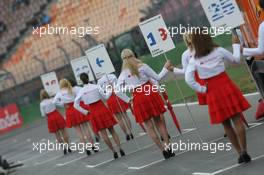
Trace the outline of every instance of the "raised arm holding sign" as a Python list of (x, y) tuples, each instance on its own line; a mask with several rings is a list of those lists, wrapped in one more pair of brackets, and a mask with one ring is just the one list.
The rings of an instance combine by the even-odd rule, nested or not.
[[(154, 57), (163, 54), (165, 59), (167, 60), (167, 64), (166, 65), (169, 69), (171, 68), (170, 63), (170, 62), (167, 57), (166, 52), (171, 50), (175, 48), (175, 46), (169, 33), (165, 23), (161, 15), (158, 15), (140, 23), (139, 26), (153, 58)], [(177, 89), (178, 89), (187, 109), (190, 116), (194, 125), (196, 129), (197, 128), (191, 112), (182, 92), (177, 82), (176, 81)], [(177, 119), (175, 119), (176, 115), (170, 115), (173, 119), (173, 121), (177, 121)], [(200, 141), (202, 139), (199, 133), (197, 133), (199, 137)], [(179, 124), (175, 122), (175, 123), (176, 128)]]

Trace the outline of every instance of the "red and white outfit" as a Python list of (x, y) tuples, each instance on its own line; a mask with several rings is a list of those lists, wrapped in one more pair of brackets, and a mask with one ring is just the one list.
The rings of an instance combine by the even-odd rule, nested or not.
[[(106, 92), (106, 93), (103, 92), (99, 85), (89, 84), (85, 85), (84, 86), (78, 93), (74, 103), (74, 107), (79, 111), (85, 115), (89, 113), (91, 114), (91, 121), (93, 128), (96, 133), (101, 130), (104, 129), (111, 127), (117, 124), (117, 122), (110, 110), (108, 109), (102, 101), (102, 99), (108, 99), (110, 96), (110, 94)], [(89, 110), (86, 109), (81, 107), (80, 104), (81, 101), (83, 101), (85, 105), (89, 105)]]
[[(187, 49), (182, 55), (181, 62), (182, 60), (182, 67), (183, 67), (182, 69), (176, 68), (175, 67), (173, 71), (175, 75), (184, 75), (186, 71), (186, 69), (189, 63), (191, 58), (193, 57), (193, 53), (189, 50), (191, 49)], [(196, 92), (198, 100), (199, 105), (206, 105), (206, 94), (202, 93)], [(195, 75), (195, 79), (199, 84), (203, 86), (204, 84), (205, 86), (205, 82), (201, 79), (200, 78), (196, 70)]]
[(60, 129), (64, 129), (66, 126), (65, 121), (62, 115), (56, 110), (56, 106), (52, 103), (53, 99), (43, 99), (45, 100), (41, 101), (40, 106), (41, 115), (44, 117), (48, 117), (47, 118), (48, 129), (50, 133), (54, 133), (60, 130)]
[[(82, 89), (83, 88), (79, 86), (75, 86), (74, 85), (73, 90), (75, 93), (76, 96), (81, 88)], [(91, 118), (91, 114), (90, 113), (87, 115), (83, 115), (83, 116), (85, 120), (85, 121), (90, 122)], [(89, 105), (85, 105), (83, 101), (81, 101), (80, 104), (81, 107), (87, 110), (89, 110)]]
[(163, 100), (158, 91), (157, 88), (153, 88), (153, 84), (150, 79), (153, 79), (159, 81), (168, 73), (168, 69), (164, 68), (163, 69), (159, 75), (154, 71), (148, 66), (148, 65), (144, 64), (139, 68), (139, 76), (133, 76), (128, 69), (122, 71), (118, 79), (118, 86), (130, 89), (133, 88), (133, 109), (135, 117), (135, 119), (137, 123), (141, 123), (152, 118), (153, 117), (158, 117), (166, 111)]
[[(126, 112), (129, 108), (129, 104), (130, 98), (124, 93), (118, 91), (112, 91), (110, 97), (107, 101), (107, 105), (110, 110), (113, 114), (117, 114), (119, 113)], [(99, 84), (101, 88), (106, 91), (110, 89), (111, 88), (114, 90), (114, 89), (117, 84), (117, 77), (113, 74), (104, 75), (104, 76), (98, 80), (98, 86)], [(109, 87), (110, 85), (111, 87)]]
[(66, 126), (69, 128), (79, 125), (85, 122), (86, 122), (85, 116), (77, 110), (74, 107), (74, 102), (76, 95), (79, 90), (80, 89), (76, 87), (74, 88), (73, 89), (73, 93), (71, 94), (65, 89), (60, 90), (55, 96), (53, 102), (55, 104), (60, 106), (64, 106), (66, 110), (65, 115), (66, 113)]
[[(232, 63), (240, 63), (240, 44), (233, 44), (234, 55), (225, 49), (220, 47), (215, 48), (211, 53), (206, 56), (199, 58), (191, 58), (185, 74), (185, 79), (187, 83), (191, 87), (198, 92), (202, 93), (206, 93), (206, 97), (210, 116), (212, 124), (217, 124), (221, 123), (237, 114), (241, 113), (251, 107), (248, 102), (244, 97), (240, 90), (232, 81), (228, 76), (225, 71), (225, 66), (224, 61), (228, 61)], [(200, 78), (206, 82), (207, 86), (202, 86), (195, 81), (195, 71), (197, 71)]]

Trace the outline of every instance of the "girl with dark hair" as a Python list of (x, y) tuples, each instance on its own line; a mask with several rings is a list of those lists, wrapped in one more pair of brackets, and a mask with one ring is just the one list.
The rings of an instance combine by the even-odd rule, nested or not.
[[(215, 45), (210, 35), (201, 33), (193, 33), (191, 36), (191, 42), (194, 49), (194, 57), (190, 61), (185, 74), (185, 79), (187, 83), (191, 87), (198, 92), (206, 94), (206, 101), (208, 105), (210, 119), (212, 124), (222, 124), (230, 141), (238, 153), (239, 154), (238, 163), (249, 162), (251, 161), (251, 157), (247, 153), (247, 145), (245, 128), (240, 118), (243, 111), (247, 110), (251, 106), (244, 97), (239, 88), (234, 84), (225, 71), (225, 66), (224, 61), (228, 61), (234, 63), (240, 63), (240, 44), (233, 44), (234, 55), (233, 54), (221, 47)], [(201, 79), (205, 81), (206, 85), (201, 85), (195, 81), (195, 77), (194, 75), (196, 71)], [(234, 125), (233, 128), (232, 121)]]
[[(80, 125), (82, 129), (84, 134), (89, 142), (93, 144), (94, 144), (94, 140), (92, 136), (92, 129), (95, 136), (95, 141), (98, 142), (99, 142), (99, 138), (100, 138), (98, 134), (98, 133), (95, 132), (95, 130), (93, 130), (91, 123), (91, 114), (86, 115), (88, 116), (83, 115), (84, 120), (82, 124), (81, 122), (81, 125)], [(76, 82), (74, 80), (70, 79), (69, 82), (71, 83), (73, 91), (76, 93), (74, 94), (78, 94), (79, 90), (83, 87), (78, 86)], [(89, 106), (85, 105), (82, 100), (80, 103), (80, 104), (83, 108), (88, 109), (89, 109)], [(94, 149), (94, 152), (96, 153), (99, 151)]]
[[(107, 129), (110, 132), (119, 150), (121, 156), (125, 156), (125, 153), (121, 147), (120, 139), (115, 130), (113, 126), (117, 124), (117, 122), (113, 115), (110, 111), (104, 104), (102, 100), (103, 99), (108, 99), (110, 96), (110, 94), (106, 92), (107, 93), (103, 92), (99, 85), (91, 84), (89, 82), (89, 78), (87, 74), (83, 72), (80, 76), (81, 81), (83, 82), (84, 86), (78, 93), (74, 103), (74, 107), (79, 111), (85, 115), (91, 114), (92, 118), (91, 119), (92, 125), (95, 132), (99, 132), (101, 135), (106, 144), (113, 153), (114, 158), (117, 159), (118, 155), (111, 142), (109, 137), (107, 133)], [(80, 101), (83, 101), (85, 105), (86, 105), (90, 106), (88, 110), (80, 106)]]

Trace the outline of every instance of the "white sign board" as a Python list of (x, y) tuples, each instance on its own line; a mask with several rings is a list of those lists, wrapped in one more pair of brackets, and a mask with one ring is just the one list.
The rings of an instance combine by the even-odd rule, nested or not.
[(44, 88), (50, 96), (53, 96), (54, 95), (60, 90), (58, 80), (55, 72), (51, 72), (46, 74), (41, 75), (41, 80), (43, 84)]
[(241, 25), (244, 24), (244, 20), (242, 15), (237, 4), (235, 0), (200, 0), (200, 2), (211, 25), (213, 27), (217, 28), (221, 27), (225, 28), (229, 27), (232, 29)]
[(84, 57), (81, 57), (71, 60), (71, 66), (74, 73), (75, 78), (78, 85), (82, 85), (83, 84), (81, 80), (80, 81), (80, 77), (81, 73), (87, 73), (89, 77), (89, 81), (93, 81), (94, 80), (91, 69), (89, 65), (89, 64), (88, 60), (86, 56), (82, 56)]
[(100, 44), (86, 51), (85, 52), (90, 62), (92, 68), (94, 72), (97, 79), (101, 78), (103, 75), (115, 72), (115, 70), (110, 58), (110, 57), (104, 45), (102, 44)]
[(175, 48), (175, 46), (170, 35), (165, 23), (161, 15), (158, 15), (140, 23), (139, 26), (146, 42), (151, 53), (152, 57), (155, 57), (166, 52)]

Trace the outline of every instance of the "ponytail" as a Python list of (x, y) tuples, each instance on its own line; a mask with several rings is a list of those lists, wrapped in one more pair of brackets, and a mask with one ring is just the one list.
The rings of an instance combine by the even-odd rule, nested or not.
[(61, 79), (60, 82), (60, 89), (66, 89), (70, 95), (73, 95), (73, 91), (71, 83), (66, 79)]

